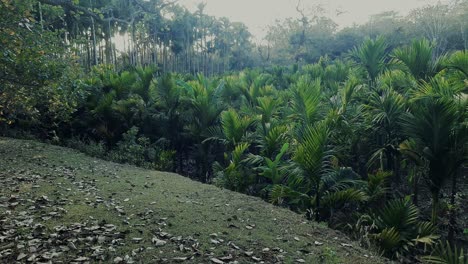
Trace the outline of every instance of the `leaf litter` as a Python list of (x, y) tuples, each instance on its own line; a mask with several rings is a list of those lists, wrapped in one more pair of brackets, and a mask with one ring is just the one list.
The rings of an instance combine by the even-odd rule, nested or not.
[[(139, 184), (130, 178), (124, 178), (118, 174), (121, 165), (110, 167), (104, 162), (89, 158), (79, 164), (69, 165), (60, 158), (62, 150), (54, 149), (53, 159), (44, 153), (45, 145), (34, 143), (22, 142), (17, 146), (17, 151), (7, 155), (5, 159), (0, 161), (0, 184), (2, 188), (0, 195), (0, 262), (7, 263), (17, 262), (24, 263), (138, 263), (146, 259), (158, 263), (186, 262), (237, 263), (253, 262), (260, 263), (283, 263), (286, 257), (291, 254), (273, 244), (261, 246), (255, 238), (255, 232), (262, 229), (244, 216), (246, 212), (256, 213), (251, 207), (231, 211), (231, 216), (227, 217), (224, 232), (195, 233), (191, 235), (175, 235), (167, 231), (173, 224), (174, 214), (160, 209), (158, 200), (149, 201), (146, 207), (137, 207), (139, 189), (148, 190), (156, 185), (147, 175), (144, 183)], [(176, 199), (190, 206), (204, 206), (209, 200), (200, 201), (196, 191), (195, 197), (181, 196)], [(116, 190), (102, 190), (110, 183), (120, 182), (124, 189)], [(301, 255), (290, 256), (299, 263), (312, 253), (296, 253)], [(230, 230), (243, 233), (247, 238), (229, 237)], [(230, 208), (232, 203), (213, 203), (215, 208)], [(11, 150), (0, 143), (0, 155)], [(351, 244), (341, 242), (341, 247), (352, 247)], [(207, 221), (219, 221), (208, 216)], [(206, 225), (206, 220), (197, 224)], [(310, 248), (302, 252), (312, 252)], [(98, 212), (107, 215), (100, 217)], [(300, 241), (295, 235), (293, 240)], [(315, 245), (323, 243), (315, 241)]]

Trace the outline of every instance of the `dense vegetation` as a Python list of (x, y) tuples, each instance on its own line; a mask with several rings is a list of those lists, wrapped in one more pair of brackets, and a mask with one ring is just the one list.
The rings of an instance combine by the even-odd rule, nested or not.
[[(466, 0), (453, 5), (415, 10), (412, 20), (386, 16), (371, 34), (363, 34), (366, 25), (333, 33), (331, 21), (318, 17), (310, 21), (306, 18), (273, 27), (269, 35), (278, 42), (267, 48), (270, 53), (265, 60), (261, 60), (266, 47), (260, 45), (255, 57), (246, 26), (204, 15), (202, 5), (198, 13), (192, 14), (178, 6), (158, 1), (22, 1), (2, 0), (0, 12), (2, 52), (0, 56), (0, 126), (4, 134), (29, 133), (37, 137), (80, 149), (89, 154), (120, 162), (175, 172), (205, 182), (263, 198), (344, 231), (387, 257), (409, 262), (419, 260), (440, 263), (467, 263), (461, 248), (467, 247), (466, 211), (462, 204), (467, 195), (465, 166), (468, 158), (468, 56), (466, 44)], [(117, 53), (111, 39), (115, 31), (125, 32), (129, 45), (123, 53)], [(280, 41), (289, 26), (293, 35)], [(215, 25), (226, 25), (215, 32)], [(248, 70), (244, 66), (261, 66)], [(430, 32), (430, 37), (419, 32)]]

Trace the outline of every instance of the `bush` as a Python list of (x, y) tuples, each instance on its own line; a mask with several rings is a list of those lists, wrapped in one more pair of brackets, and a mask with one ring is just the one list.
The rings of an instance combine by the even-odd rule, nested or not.
[(76, 149), (88, 155), (95, 157), (101, 158), (105, 158), (107, 153), (107, 150), (104, 143), (101, 141), (102, 142), (97, 142), (93, 140), (84, 141), (78, 138), (71, 138), (65, 142), (65, 146), (75, 149)]
[(139, 128), (137, 127), (133, 127), (123, 134), (123, 139), (117, 143), (117, 146), (109, 152), (107, 156), (110, 160), (121, 163), (126, 163), (152, 169), (165, 170), (172, 170), (173, 166), (173, 158), (175, 155), (175, 151), (162, 149), (154, 144), (152, 144), (148, 138), (143, 136), (138, 136)]

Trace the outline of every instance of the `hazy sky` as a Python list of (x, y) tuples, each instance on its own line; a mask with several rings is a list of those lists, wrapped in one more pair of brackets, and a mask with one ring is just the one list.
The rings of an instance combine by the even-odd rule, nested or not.
[[(185, 6), (190, 10), (196, 10), (196, 6), (201, 2), (207, 3), (205, 10), (207, 14), (219, 17), (227, 17), (232, 21), (237, 21), (245, 23), (249, 28), (250, 32), (259, 40), (265, 36), (266, 26), (273, 23), (277, 19), (281, 19), (289, 17), (298, 17), (296, 7), (298, 0), (179, 0), (178, 3)], [(350, 26), (354, 23), (360, 24), (368, 21), (370, 15), (393, 10), (405, 15), (412, 9), (430, 4), (436, 3), (438, 0), (301, 0), (301, 5), (304, 7), (320, 4), (326, 9), (327, 16), (332, 18), (340, 27)], [(343, 12), (337, 16), (337, 10)]]

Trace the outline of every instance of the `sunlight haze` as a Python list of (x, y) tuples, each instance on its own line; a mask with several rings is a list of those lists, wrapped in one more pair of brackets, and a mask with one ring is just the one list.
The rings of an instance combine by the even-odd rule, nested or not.
[[(198, 4), (206, 2), (205, 13), (218, 17), (228, 17), (231, 21), (242, 22), (247, 25), (256, 40), (260, 40), (265, 36), (267, 27), (272, 24), (278, 19), (284, 19), (290, 17), (298, 17), (298, 13), (296, 10), (298, 0), (238, 0), (234, 1), (230, 0), (180, 0), (177, 2), (192, 11), (197, 9)], [(338, 24), (340, 28), (364, 23), (369, 20), (370, 16), (376, 14), (387, 11), (396, 11), (403, 15), (407, 15), (410, 10), (427, 5), (438, 3), (434, 0), (350, 0), (301, 0), (301, 6), (306, 10), (318, 4), (325, 9), (324, 15), (331, 18)]]

